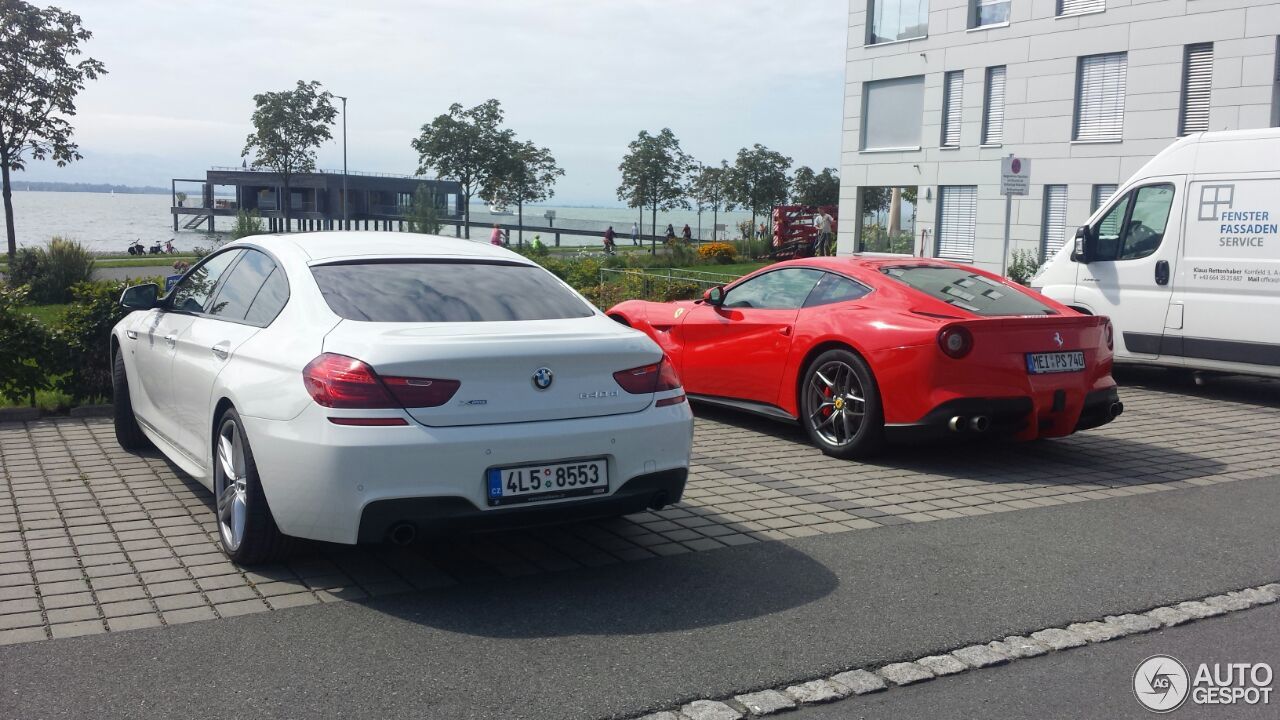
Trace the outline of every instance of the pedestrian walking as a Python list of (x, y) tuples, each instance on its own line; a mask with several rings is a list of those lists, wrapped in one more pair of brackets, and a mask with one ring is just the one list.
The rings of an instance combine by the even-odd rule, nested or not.
[(631, 236), (634, 246), (641, 246), (640, 233), (638, 223), (634, 222), (633, 223), (631, 231)]
[(681, 235), (684, 242), (688, 244), (692, 242), (692, 234), (690, 226), (686, 223), (683, 227)]
[(491, 232), (491, 236), (490, 241), (493, 246), (501, 246), (503, 243), (503, 232), (498, 223), (495, 223)]
[(615, 240), (616, 235), (611, 225), (609, 226), (604, 235), (604, 249), (606, 253), (611, 255), (616, 253)]
[(821, 211), (817, 220), (818, 230), (818, 235), (814, 250), (815, 255), (823, 256), (831, 254), (831, 247), (834, 219), (830, 214), (825, 211)]

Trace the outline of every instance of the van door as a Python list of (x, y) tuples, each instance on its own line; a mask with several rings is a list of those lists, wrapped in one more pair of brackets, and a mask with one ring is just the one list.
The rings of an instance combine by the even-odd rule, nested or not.
[(1197, 178), (1188, 185), (1183, 258), (1178, 267), (1171, 310), (1182, 312), (1182, 330), (1170, 330), (1165, 347), (1185, 358), (1185, 364), (1194, 367), (1280, 376), (1280, 179), (1274, 173), (1269, 177), (1218, 179)]
[(1079, 272), (1076, 302), (1095, 314), (1110, 316), (1116, 331), (1116, 356), (1141, 360), (1153, 360), (1163, 355), (1161, 346), (1173, 288), (1172, 281), (1177, 266), (1182, 214), (1170, 212), (1181, 192), (1185, 180), (1181, 175), (1163, 178), (1149, 178), (1113, 199), (1109, 208), (1090, 229), (1096, 241), (1092, 261), (1082, 265)]

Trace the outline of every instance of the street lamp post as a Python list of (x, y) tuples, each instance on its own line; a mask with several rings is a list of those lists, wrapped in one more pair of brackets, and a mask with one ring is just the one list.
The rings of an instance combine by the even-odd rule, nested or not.
[(336, 96), (342, 101), (342, 109), (343, 125), (342, 129), (343, 137), (343, 174), (342, 197), (343, 221), (343, 230), (349, 229), (348, 212), (348, 205), (349, 201), (347, 185), (347, 134), (346, 130), (347, 120), (347, 111), (346, 107), (348, 98), (344, 96)]

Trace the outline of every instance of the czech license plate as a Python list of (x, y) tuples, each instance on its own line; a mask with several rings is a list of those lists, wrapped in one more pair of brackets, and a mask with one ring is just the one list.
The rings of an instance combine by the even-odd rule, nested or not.
[(599, 495), (608, 493), (607, 460), (600, 458), (557, 463), (495, 468), (488, 469), (486, 474), (488, 505), (495, 506), (554, 500), (578, 496)]
[(1030, 353), (1026, 354), (1027, 369), (1029, 374), (1044, 374), (1078, 372), (1085, 369), (1085, 357), (1083, 351), (1071, 351), (1069, 352), (1039, 353)]

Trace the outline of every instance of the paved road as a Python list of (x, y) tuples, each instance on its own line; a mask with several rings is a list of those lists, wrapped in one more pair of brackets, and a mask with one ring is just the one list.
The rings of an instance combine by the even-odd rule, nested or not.
[[(1132, 672), (1145, 659), (1158, 653), (1180, 659), (1193, 675), (1199, 663), (1267, 662), (1273, 669), (1280, 667), (1280, 605), (1271, 605), (1241, 613), (1028, 660), (1022, 660), (1006, 666), (965, 673), (883, 693), (805, 709), (785, 716), (789, 720), (876, 720), (884, 717), (899, 720), (951, 718), (986, 718), (1052, 720), (1076, 720), (1080, 718), (1154, 718), (1135, 699), (1131, 689)], [(1183, 720), (1198, 718), (1225, 720), (1273, 719), (1280, 716), (1280, 682), (1273, 681), (1270, 702), (1266, 705), (1197, 706), (1190, 700), (1167, 717)]]
[(1275, 539), (1280, 532), (1280, 477), (1038, 509), (743, 546), (608, 567), (479, 582), (362, 603), (338, 603), (176, 626), (0, 647), (0, 717), (233, 715), (249, 712), (258, 717), (594, 718), (629, 715), (697, 697), (720, 696), (859, 667), (920, 656), (962, 645), (1273, 581), (1280, 572), (1275, 560)]

